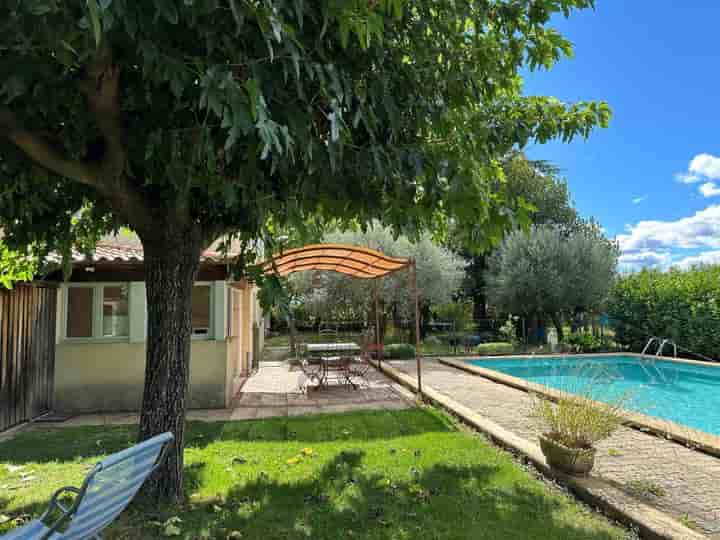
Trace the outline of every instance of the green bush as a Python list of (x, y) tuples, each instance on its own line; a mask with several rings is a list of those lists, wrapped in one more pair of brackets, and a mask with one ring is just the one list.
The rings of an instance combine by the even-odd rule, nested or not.
[(408, 359), (415, 358), (416, 354), (416, 350), (413, 345), (400, 343), (398, 344), (390, 344), (385, 346), (384, 351), (384, 357), (391, 359)]
[(587, 353), (601, 352), (611, 350), (613, 349), (613, 345), (610, 339), (606, 337), (595, 336), (590, 332), (584, 332), (583, 331), (568, 334), (564, 340), (564, 344), (569, 346), (572, 351)]
[(706, 266), (684, 271), (673, 270), (668, 272), (647, 270), (620, 278), (615, 285), (608, 302), (608, 313), (611, 324), (615, 331), (615, 341), (635, 351), (641, 351), (650, 336), (672, 339), (681, 347), (690, 351), (720, 359), (720, 266)]
[(476, 352), (481, 355), (498, 354), (510, 354), (514, 352), (515, 348), (512, 343), (504, 342), (492, 342), (480, 344), (476, 348)]

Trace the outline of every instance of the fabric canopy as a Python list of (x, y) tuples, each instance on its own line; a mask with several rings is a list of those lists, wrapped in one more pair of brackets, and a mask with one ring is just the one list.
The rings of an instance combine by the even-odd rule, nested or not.
[(413, 263), (410, 259), (389, 257), (378, 251), (350, 245), (336, 244), (313, 244), (286, 251), (265, 263), (265, 273), (272, 273), (276, 272), (282, 277), (294, 272), (309, 270), (334, 271), (357, 278), (369, 279), (381, 277), (408, 267)]

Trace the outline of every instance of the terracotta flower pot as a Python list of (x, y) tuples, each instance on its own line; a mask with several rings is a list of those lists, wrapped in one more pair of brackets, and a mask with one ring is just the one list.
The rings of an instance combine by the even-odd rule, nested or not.
[(539, 436), (541, 449), (550, 467), (569, 474), (581, 476), (587, 476), (594, 466), (596, 448), (570, 448), (542, 434)]

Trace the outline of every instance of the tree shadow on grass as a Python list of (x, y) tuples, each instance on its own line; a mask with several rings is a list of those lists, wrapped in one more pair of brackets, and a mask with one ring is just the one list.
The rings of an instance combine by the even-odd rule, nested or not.
[[(580, 511), (564, 498), (514, 469), (515, 465), (503, 460), (462, 465), (439, 463), (422, 467), (423, 460), (416, 454), (415, 460), (390, 447), (382, 451), (397, 452), (394, 458), (365, 455), (378, 446), (358, 444), (362, 449), (352, 449), (354, 443), (432, 433), (448, 433), (454, 431), (445, 416), (420, 409), (406, 411), (382, 411), (215, 424), (192, 423), (188, 431), (187, 448), (214, 453), (219, 449), (206, 447), (213, 443), (291, 442), (296, 443), (341, 442), (324, 448), (326, 461), (311, 470), (287, 468), (288, 474), (267, 474), (256, 468), (248, 468), (243, 480), (204, 502), (192, 502), (179, 508), (159, 508), (145, 501), (138, 501), (103, 536), (108, 540), (139, 538), (160, 539), (162, 528), (150, 523), (180, 516), (180, 538), (228, 539), (237, 530), (243, 539), (330, 540), (345, 538), (368, 540), (413, 539), (517, 539), (610, 540), (618, 536)], [(72, 460), (82, 456), (102, 455), (128, 446), (134, 438), (134, 426), (73, 434), (87, 437), (71, 449), (56, 448), (52, 438), (46, 439), (39, 449), (31, 447), (34, 439), (22, 440), (14, 449), (0, 448), (0, 462), (13, 455), (35, 461)], [(186, 484), (189, 493), (201, 491), (209, 463), (200, 457), (186, 466)], [(13, 508), (13, 514), (38, 515), (45, 507), (46, 502)], [(64, 434), (61, 442), (70, 442), (70, 433)], [(442, 444), (443, 438), (429, 444)]]
[[(185, 448), (201, 449), (220, 441), (249, 442), (281, 442), (288, 441), (314, 443), (342, 440), (362, 440), (367, 441), (436, 432), (453, 432), (452, 424), (444, 415), (422, 409), (393, 410), (368, 410), (343, 413), (273, 418), (254, 420), (211, 422), (187, 422)], [(58, 428), (39, 431), (29, 431), (20, 433), (14, 438), (0, 445), (0, 463), (24, 464), (74, 461), (78, 459), (98, 459), (136, 444), (137, 426), (132, 425), (119, 426), (93, 426)]]
[[(363, 465), (365, 453), (357, 450), (338, 452), (316, 475), (294, 482), (273, 479), (261, 473), (256, 478), (230, 489), (226, 497), (182, 513), (182, 531), (186, 538), (228, 538), (235, 531), (245, 540), (283, 539), (288, 540), (334, 540), (340, 538), (376, 540), (411, 538), (420, 540), (451, 539), (516, 539), (609, 540), (618, 538), (607, 529), (591, 526), (587, 518), (573, 522), (565, 513), (570, 503), (561, 496), (550, 497), (540, 483), (505, 483), (503, 466), (489, 464), (462, 466), (436, 465), (424, 470), (411, 468), (403, 480), (386, 477), (382, 472), (366, 470)], [(131, 513), (108, 539), (123, 538), (134, 520), (142, 520), (144, 515)]]

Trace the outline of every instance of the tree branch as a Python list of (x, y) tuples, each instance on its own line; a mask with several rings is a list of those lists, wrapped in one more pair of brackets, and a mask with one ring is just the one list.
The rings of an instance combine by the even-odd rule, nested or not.
[(111, 50), (106, 47), (99, 51), (92, 63), (88, 67), (87, 76), (80, 85), (81, 91), (86, 95), (89, 109), (93, 115), (106, 144), (105, 152), (100, 163), (105, 181), (119, 180), (124, 174), (126, 162), (126, 152), (122, 127), (119, 97), (119, 84), (120, 70), (119, 66), (113, 65)]
[(5, 136), (37, 163), (60, 175), (90, 186), (100, 187), (97, 174), (92, 165), (78, 160), (69, 159), (38, 134), (31, 132), (24, 128), (15, 115), (10, 110), (2, 108), (0, 112), (0, 136)]

